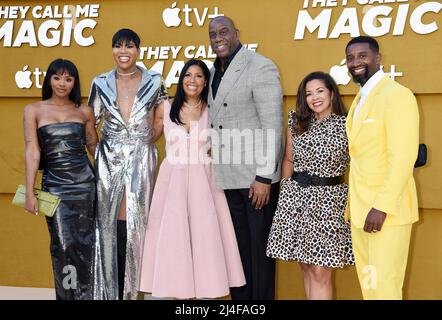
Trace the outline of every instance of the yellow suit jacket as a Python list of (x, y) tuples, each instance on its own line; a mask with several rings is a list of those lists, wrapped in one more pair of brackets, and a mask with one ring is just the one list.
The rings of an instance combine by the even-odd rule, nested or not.
[(356, 105), (359, 100), (359, 93), (355, 98), (348, 114), (346, 127), (349, 144), (350, 163), (349, 182), (349, 197), (347, 202), (346, 219), (350, 218), (353, 225), (358, 228), (363, 228), (367, 215), (372, 207), (387, 213), (384, 225), (401, 225), (413, 223), (418, 220), (418, 210), (416, 189), (413, 174), (413, 168), (417, 157), (419, 128), (419, 117), (417, 103), (413, 93), (407, 88), (402, 86), (385, 75), (368, 95), (361, 108), (355, 122), (352, 121)]

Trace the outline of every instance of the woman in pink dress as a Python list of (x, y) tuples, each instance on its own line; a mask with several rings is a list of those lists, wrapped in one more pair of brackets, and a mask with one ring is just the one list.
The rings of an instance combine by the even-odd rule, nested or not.
[(140, 278), (140, 291), (152, 293), (153, 297), (186, 299), (195, 298), (215, 298), (229, 295), (229, 287), (238, 287), (246, 284), (232, 222), (224, 193), (216, 188), (210, 156), (207, 101), (210, 73), (203, 61), (192, 59), (182, 69), (175, 98), (171, 105), (167, 103), (157, 109), (155, 116), (155, 129), (157, 138), (164, 129), (166, 140), (166, 150), (167, 156), (162, 162), (157, 179), (148, 218)]

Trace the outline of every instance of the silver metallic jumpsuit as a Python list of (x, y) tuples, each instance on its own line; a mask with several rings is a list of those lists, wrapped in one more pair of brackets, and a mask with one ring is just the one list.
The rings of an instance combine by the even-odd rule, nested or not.
[(127, 243), (126, 252), (124, 291), (124, 299), (136, 299), (138, 292), (139, 265), (143, 249), (144, 235), (153, 186), (153, 180), (157, 159), (157, 151), (152, 141), (154, 108), (168, 97), (161, 76), (157, 73), (142, 69), (142, 77), (139, 89), (136, 95), (129, 120), (125, 123), (118, 108), (115, 73), (116, 69), (98, 76), (93, 81), (89, 98), (89, 106), (93, 107), (97, 126), (103, 118), (101, 138), (96, 151), (95, 164), (97, 183), (97, 206), (94, 275), (94, 299), (118, 300), (117, 235), (117, 219), (123, 194), (126, 194)]

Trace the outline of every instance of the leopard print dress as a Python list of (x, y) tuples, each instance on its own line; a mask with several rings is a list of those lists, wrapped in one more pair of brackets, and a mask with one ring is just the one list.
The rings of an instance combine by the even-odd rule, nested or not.
[[(347, 265), (354, 265), (354, 260), (349, 223), (344, 221), (344, 217), (348, 188), (347, 183), (331, 186), (314, 186), (302, 187), (295, 181), (289, 178), (282, 185), (277, 208), (272, 224), (267, 247), (267, 256), (287, 260), (293, 260), (310, 264), (333, 268), (341, 268)], [(294, 171), (299, 172), (306, 171), (311, 175), (316, 175), (322, 177), (331, 177), (343, 175), (349, 163), (348, 144), (345, 129), (345, 116), (331, 115), (319, 121), (313, 117), (309, 130), (300, 135), (295, 137), (292, 130), (292, 143)], [(288, 127), (292, 129), (294, 110), (289, 113)]]

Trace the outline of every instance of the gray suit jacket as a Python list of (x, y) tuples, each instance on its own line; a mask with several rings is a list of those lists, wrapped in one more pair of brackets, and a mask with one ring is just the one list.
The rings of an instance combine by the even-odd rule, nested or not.
[(211, 137), (213, 162), (217, 187), (221, 189), (230, 189), (249, 188), (256, 175), (270, 179), (274, 182), (280, 181), (280, 163), (282, 156), (283, 104), (283, 95), (278, 70), (274, 63), (261, 55), (243, 47), (238, 51), (224, 75), (217, 92), (216, 98), (213, 99), (211, 85), (215, 71), (214, 66), (211, 70), (211, 76), (208, 101), (209, 107), (210, 125), (213, 129)]

